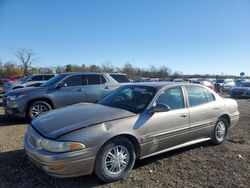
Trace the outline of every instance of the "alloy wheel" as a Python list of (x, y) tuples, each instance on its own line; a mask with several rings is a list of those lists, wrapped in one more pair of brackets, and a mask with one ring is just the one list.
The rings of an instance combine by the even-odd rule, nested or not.
[(128, 166), (129, 162), (129, 153), (126, 147), (119, 145), (111, 148), (108, 152), (105, 158), (105, 168), (107, 172), (113, 175), (117, 175), (121, 173)]

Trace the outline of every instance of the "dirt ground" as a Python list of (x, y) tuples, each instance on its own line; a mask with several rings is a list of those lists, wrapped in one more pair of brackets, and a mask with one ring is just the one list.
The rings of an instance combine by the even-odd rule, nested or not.
[(137, 161), (134, 168), (130, 174), (126, 179), (112, 183), (105, 184), (97, 179), (95, 175), (64, 179), (50, 177), (36, 167), (28, 160), (23, 148), (23, 139), (27, 126), (27, 122), (20, 120), (7, 119), (3, 114), (2, 104), (0, 98), (0, 187), (21, 187), (25, 188), (30, 187), (211, 187), (243, 187), (250, 188), (250, 100), (246, 99), (241, 99), (237, 100), (241, 114), (239, 124), (231, 130), (225, 142), (219, 146), (212, 145), (208, 142), (165, 153), (160, 155)]

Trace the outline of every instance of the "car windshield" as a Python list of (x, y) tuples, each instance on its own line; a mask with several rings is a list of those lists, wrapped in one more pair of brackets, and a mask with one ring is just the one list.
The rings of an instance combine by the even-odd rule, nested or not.
[(27, 76), (23, 77), (16, 80), (21, 82), (24, 81), (25, 81), (32, 76)]
[(119, 88), (112, 92), (97, 103), (100, 104), (110, 106), (123, 109), (130, 111), (134, 113), (139, 113), (143, 111), (146, 108), (153, 98), (156, 92), (156, 88), (152, 87), (146, 86), (128, 85), (130, 86), (123, 86)]
[(217, 79), (215, 83), (223, 83), (224, 81), (224, 79), (218, 79), (218, 81)]
[(41, 85), (39, 86), (42, 87), (46, 87), (54, 84), (61, 80), (63, 78), (67, 76), (66, 74), (59, 74), (57, 75), (56, 75)]

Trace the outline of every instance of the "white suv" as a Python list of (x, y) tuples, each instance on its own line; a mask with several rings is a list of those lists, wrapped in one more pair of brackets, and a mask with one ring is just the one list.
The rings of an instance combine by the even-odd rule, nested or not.
[(33, 75), (27, 76), (19, 79), (14, 82), (8, 82), (4, 83), (3, 88), (3, 92), (6, 92), (10, 90), (22, 88), (27, 87), (36, 87), (42, 84), (51, 78), (54, 77), (54, 74), (35, 74)]

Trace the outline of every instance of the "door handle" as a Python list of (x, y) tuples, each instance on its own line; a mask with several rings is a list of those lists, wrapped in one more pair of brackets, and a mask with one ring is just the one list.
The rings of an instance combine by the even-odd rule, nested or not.
[(214, 110), (218, 110), (220, 108), (218, 107), (214, 107)]
[(108, 86), (104, 87), (104, 89), (111, 89), (109, 88), (111, 87)]
[(187, 117), (187, 114), (183, 113), (185, 114), (180, 114), (180, 117), (185, 117), (183, 118)]

